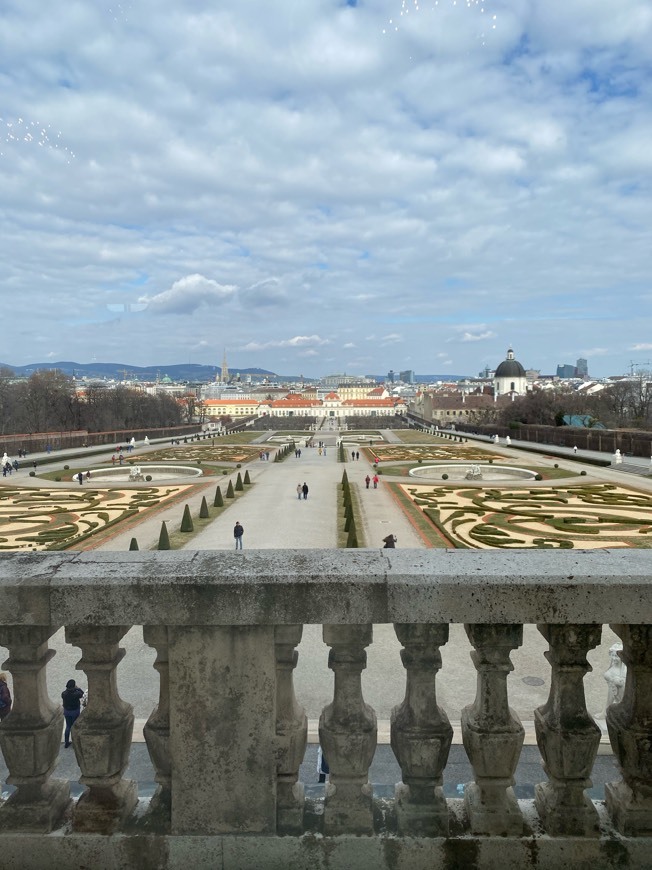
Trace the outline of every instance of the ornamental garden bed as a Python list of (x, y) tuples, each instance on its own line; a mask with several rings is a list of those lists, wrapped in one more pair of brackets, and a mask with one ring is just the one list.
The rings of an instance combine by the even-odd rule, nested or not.
[(429, 521), (449, 547), (482, 549), (489, 548), (582, 549), (631, 547), (648, 548), (652, 545), (652, 495), (616, 485), (602, 484), (557, 487), (491, 488), (452, 487), (433, 485), (396, 484), (397, 488)]

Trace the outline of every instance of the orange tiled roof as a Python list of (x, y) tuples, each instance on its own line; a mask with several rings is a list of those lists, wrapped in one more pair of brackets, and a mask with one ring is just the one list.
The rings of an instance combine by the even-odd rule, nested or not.
[(233, 405), (257, 405), (261, 403), (257, 400), (253, 399), (241, 399), (230, 398), (226, 399), (208, 399), (203, 402), (204, 406)]
[(383, 407), (392, 408), (399, 404), (404, 404), (404, 401), (389, 397), (382, 399), (355, 399), (345, 400), (342, 404), (348, 407), (356, 408), (357, 407)]

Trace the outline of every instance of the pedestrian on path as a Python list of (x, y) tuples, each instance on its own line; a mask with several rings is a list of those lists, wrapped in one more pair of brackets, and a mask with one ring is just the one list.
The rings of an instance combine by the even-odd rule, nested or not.
[(373, 485), (374, 489), (377, 489), (379, 478), (377, 474), (375, 474), (373, 478)]
[(83, 483), (84, 477), (82, 472), (80, 472), (77, 474), (77, 478), (79, 485), (82, 485)]
[(384, 548), (395, 548), (397, 540), (396, 536), (390, 534), (383, 539), (384, 543)]
[(359, 451), (356, 451), (356, 460), (359, 460)]
[(307, 500), (309, 489), (307, 483), (304, 482), (302, 486), (303, 500)]
[(4, 672), (0, 672), (0, 721), (6, 718), (12, 710), (12, 697), (7, 682), (7, 674)]
[(573, 447), (573, 451), (574, 455), (576, 455), (578, 450), (578, 448), (575, 444)]
[(368, 490), (370, 485), (371, 479), (369, 475), (367, 475), (365, 479), (366, 487)]
[(75, 680), (71, 679), (66, 682), (66, 689), (61, 693), (64, 716), (66, 724), (64, 736), (64, 748), (70, 747), (70, 733), (73, 726), (80, 714), (84, 692), (81, 688), (76, 686)]
[(235, 549), (238, 550), (238, 549), (242, 550), (242, 539), (244, 530), (242, 525), (237, 520), (234, 529)]
[(297, 498), (300, 500), (302, 497), (302, 487), (301, 483), (298, 483), (296, 488), (297, 494)]
[(352, 462), (353, 461), (355, 461), (355, 451), (351, 451)]

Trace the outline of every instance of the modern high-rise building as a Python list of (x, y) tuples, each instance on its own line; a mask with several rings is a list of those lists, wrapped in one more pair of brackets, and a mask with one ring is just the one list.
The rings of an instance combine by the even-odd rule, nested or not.
[(576, 362), (576, 369), (577, 377), (584, 377), (588, 376), (588, 363), (586, 359), (582, 358), (578, 358)]
[(406, 370), (400, 372), (399, 377), (400, 381), (404, 383), (412, 384), (415, 382), (413, 370)]
[(556, 375), (557, 377), (562, 379), (573, 378), (577, 376), (577, 370), (575, 366), (568, 364), (564, 364), (562, 365), (558, 365)]

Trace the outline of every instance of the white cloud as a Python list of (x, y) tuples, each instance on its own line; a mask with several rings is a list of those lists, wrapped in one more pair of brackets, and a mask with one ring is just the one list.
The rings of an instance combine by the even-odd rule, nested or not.
[[(455, 371), (471, 373), (504, 357), (496, 338), (507, 334), (541, 371), (552, 371), (580, 334), (593, 375), (624, 372), (632, 352), (650, 350), (629, 336), (650, 333), (649, 170), (652, 115), (647, 74), (652, 27), (650, 0), (554, 0), (489, 4), (412, 4), (402, 17), (398, 0), (356, 4), (250, 0), (245, 5), (141, 1), (124, 5), (64, 3), (54, 16), (43, 2), (23, 0), (0, 8), (0, 49), (6, 78), (0, 132), (0, 250), (5, 294), (29, 307), (30, 320), (3, 334), (3, 358), (9, 365), (34, 362), (35, 347), (60, 347), (63, 359), (113, 359), (146, 366), (169, 361), (176, 348), (192, 348), (198, 363), (220, 360), (223, 347), (233, 348), (239, 365), (282, 371), (284, 356), (321, 348), (302, 339), (326, 335), (337, 358), (347, 342), (366, 346), (360, 369), (381, 372), (400, 365), (428, 372), (435, 347), (457, 345)], [(321, 375), (325, 360), (318, 353), (306, 359), (306, 375)]]
[(638, 343), (631, 346), (629, 350), (636, 351), (648, 351), (652, 350), (652, 343)]
[(220, 284), (199, 274), (192, 274), (175, 281), (169, 289), (153, 296), (142, 295), (137, 301), (148, 304), (148, 310), (158, 314), (191, 314), (204, 305), (216, 305), (230, 299), (236, 291), (235, 286)]
[(487, 340), (496, 337), (496, 333), (490, 330), (486, 330), (482, 332), (472, 332), (466, 331), (459, 337), (459, 341), (464, 342), (474, 342)]
[(250, 342), (240, 349), (244, 351), (255, 351), (273, 348), (296, 348), (322, 346), (330, 344), (330, 340), (322, 338), (316, 334), (309, 336), (296, 336), (290, 339), (278, 340), (274, 340), (260, 343), (256, 342)]

